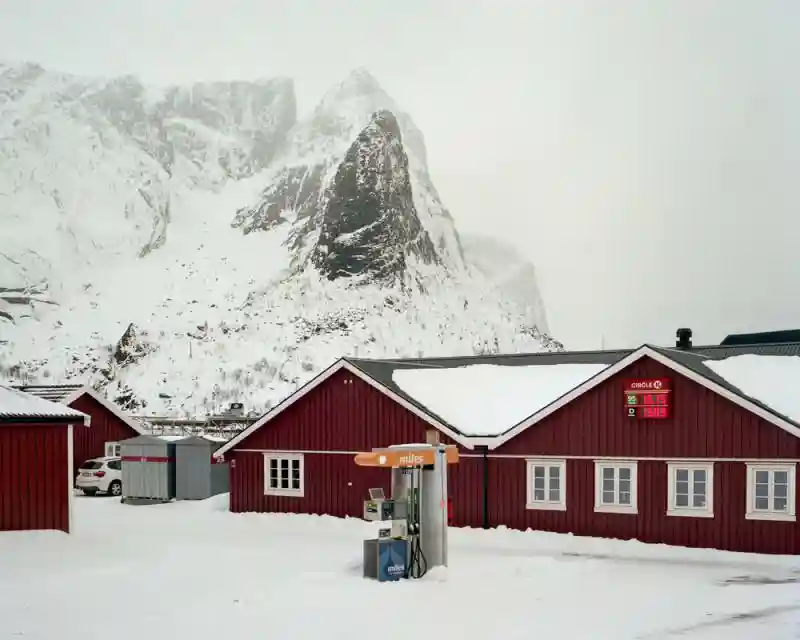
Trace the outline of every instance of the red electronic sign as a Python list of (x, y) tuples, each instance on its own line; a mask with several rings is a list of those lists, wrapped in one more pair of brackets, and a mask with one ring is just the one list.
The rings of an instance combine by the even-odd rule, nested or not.
[(669, 381), (665, 379), (632, 379), (625, 381), (625, 403), (627, 416), (632, 418), (655, 419), (665, 419), (670, 417), (670, 396), (671, 392)]

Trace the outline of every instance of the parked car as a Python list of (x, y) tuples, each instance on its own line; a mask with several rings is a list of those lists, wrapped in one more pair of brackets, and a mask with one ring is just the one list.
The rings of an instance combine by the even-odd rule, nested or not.
[(122, 461), (120, 457), (102, 457), (88, 460), (81, 465), (76, 480), (76, 487), (87, 495), (94, 495), (100, 492), (113, 496), (121, 496), (122, 490)]

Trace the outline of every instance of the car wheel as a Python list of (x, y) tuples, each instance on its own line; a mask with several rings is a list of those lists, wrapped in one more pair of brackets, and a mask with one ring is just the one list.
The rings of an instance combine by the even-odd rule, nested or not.
[(83, 493), (88, 496), (92, 496), (96, 495), (97, 491), (96, 489), (82, 489)]
[(116, 480), (109, 485), (108, 491), (108, 495), (117, 497), (121, 496), (122, 490), (122, 486), (120, 481)]

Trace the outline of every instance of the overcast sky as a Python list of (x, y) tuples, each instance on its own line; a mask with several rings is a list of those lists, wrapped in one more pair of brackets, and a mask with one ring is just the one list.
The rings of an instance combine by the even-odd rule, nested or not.
[(536, 264), (553, 334), (571, 348), (633, 346), (643, 342), (670, 343), (678, 326), (692, 326), (697, 342), (717, 342), (728, 332), (800, 327), (800, 258), (798, 251), (800, 176), (800, 0), (458, 0), (280, 0), (3, 0), (0, 12), (0, 60), (34, 60), (54, 69), (86, 74), (135, 74), (155, 83), (290, 75), (295, 78), (302, 112), (310, 110), (326, 88), (358, 66), (367, 66), (415, 120), (426, 136), (433, 177), (462, 232), (489, 232), (518, 246)]

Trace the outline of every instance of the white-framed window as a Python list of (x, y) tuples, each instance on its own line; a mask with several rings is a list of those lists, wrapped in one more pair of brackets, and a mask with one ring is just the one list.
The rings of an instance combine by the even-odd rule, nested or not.
[(714, 467), (712, 463), (676, 462), (668, 462), (668, 498), (667, 515), (672, 516), (701, 517), (713, 517), (713, 494), (714, 484), (713, 471)]
[(637, 514), (637, 463), (633, 461), (595, 461), (595, 512)]
[(550, 459), (538, 460), (531, 459), (526, 461), (527, 489), (527, 509), (544, 510), (566, 510), (566, 460), (561, 459), (557, 460)]
[(795, 497), (796, 493), (795, 464), (767, 463), (747, 463), (747, 490), (746, 519), (753, 520), (775, 520), (796, 521)]
[(277, 454), (269, 453), (264, 455), (265, 461), (265, 495), (299, 497), (304, 497), (304, 460), (302, 454)]
[(105, 457), (119, 457), (121, 454), (121, 445), (117, 442), (106, 442), (105, 445)]

